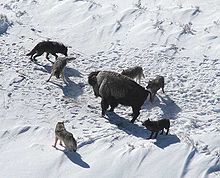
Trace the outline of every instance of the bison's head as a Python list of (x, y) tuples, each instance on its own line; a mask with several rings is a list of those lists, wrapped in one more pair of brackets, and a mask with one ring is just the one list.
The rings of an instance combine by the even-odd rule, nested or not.
[(93, 88), (94, 94), (96, 97), (101, 96), (99, 94), (99, 90), (97, 80), (97, 78), (96, 78), (98, 74), (100, 71), (94, 71), (96, 72), (91, 72), (88, 77), (88, 82)]

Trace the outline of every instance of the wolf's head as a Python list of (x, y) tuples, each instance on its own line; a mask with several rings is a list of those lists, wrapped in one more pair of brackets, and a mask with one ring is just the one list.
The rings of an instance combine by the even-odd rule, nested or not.
[(56, 130), (62, 131), (60, 130), (65, 130), (64, 122), (62, 121), (63, 122), (58, 122), (56, 126)]

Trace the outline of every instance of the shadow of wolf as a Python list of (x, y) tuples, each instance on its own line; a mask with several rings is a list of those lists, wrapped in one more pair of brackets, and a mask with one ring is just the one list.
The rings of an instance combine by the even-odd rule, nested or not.
[(118, 128), (119, 129), (125, 132), (129, 135), (131, 135), (145, 139), (148, 134), (149, 131), (146, 131), (146, 129), (144, 127), (140, 126), (139, 125), (134, 123), (134, 124), (131, 123), (126, 119), (113, 112), (108, 112), (106, 113), (107, 117), (105, 117), (110, 123), (116, 125)]
[(73, 152), (65, 150), (62, 150), (58, 148), (56, 150), (63, 152), (71, 162), (78, 165), (83, 168), (90, 168), (89, 164), (82, 160), (82, 159), (81, 155), (77, 152)]

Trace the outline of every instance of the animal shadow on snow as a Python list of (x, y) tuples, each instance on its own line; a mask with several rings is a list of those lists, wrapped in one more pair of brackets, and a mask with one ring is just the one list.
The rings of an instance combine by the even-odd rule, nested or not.
[(154, 99), (153, 103), (149, 103), (147, 100), (148, 103), (146, 103), (142, 106), (142, 110), (144, 107), (147, 111), (151, 109), (156, 106), (160, 107), (160, 109), (161, 109), (163, 113), (161, 117), (164, 119), (177, 119), (177, 116), (180, 111), (181, 113), (181, 109), (168, 95), (162, 96), (161, 96), (157, 94)]
[(65, 155), (74, 163), (84, 168), (90, 168), (90, 166), (84, 161), (82, 159), (80, 154), (76, 152), (66, 151), (64, 151)]
[[(107, 118), (111, 124), (115, 124), (118, 128), (119, 129), (125, 132), (129, 135), (131, 135), (131, 134), (137, 137), (140, 137), (146, 140), (147, 140), (151, 133), (152, 132), (148, 130), (144, 127), (136, 124), (129, 123), (129, 120), (122, 117), (113, 112), (108, 112), (105, 114), (109, 117)], [(155, 145), (163, 149), (168, 146), (172, 144), (174, 144), (180, 142), (180, 139), (175, 135), (171, 135), (170, 133), (167, 135), (166, 136), (164, 132), (164, 135), (160, 135), (159, 133), (156, 139), (156, 142), (154, 142)], [(166, 133), (166, 130), (165, 131)]]
[(89, 164), (88, 164), (84, 161), (82, 159), (80, 154), (76, 152), (66, 150), (62, 150), (57, 148), (57, 150), (62, 151), (72, 163), (76, 164), (84, 168), (90, 168)]
[[(129, 135), (131, 135), (131, 134), (137, 137), (140, 137), (146, 140), (148, 131), (142, 126), (140, 126), (135, 123), (134, 124), (129, 122), (132, 118), (131, 116), (127, 116), (129, 117), (126, 119), (113, 112), (107, 112), (106, 114), (108, 121), (112, 124), (116, 125), (118, 128), (119, 129), (125, 132)], [(137, 123), (137, 120), (136, 121)]]
[(65, 84), (64, 86), (60, 84), (56, 83), (52, 81), (49, 82), (54, 83), (52, 84), (56, 85), (62, 89), (63, 91), (64, 96), (69, 98), (73, 98), (75, 99), (79, 96), (83, 94), (83, 90), (84, 84), (82, 83), (76, 84), (76, 83), (72, 81), (67, 78), (68, 84)]
[(170, 133), (167, 135), (159, 135), (159, 133), (156, 139), (156, 142), (154, 144), (163, 149), (166, 147), (167, 147), (172, 144), (179, 143), (180, 141), (180, 139), (175, 135), (170, 135)]

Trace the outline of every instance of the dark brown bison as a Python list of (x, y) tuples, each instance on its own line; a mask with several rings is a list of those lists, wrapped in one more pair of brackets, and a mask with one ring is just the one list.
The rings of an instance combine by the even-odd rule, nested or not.
[(138, 116), (139, 116), (141, 107), (144, 103), (150, 93), (150, 97), (152, 100), (151, 93), (151, 92), (145, 89), (128, 77), (125, 76), (115, 72), (105, 71), (96, 71), (90, 73), (88, 78), (88, 82), (93, 88), (94, 93), (96, 97), (100, 96), (102, 98), (101, 103), (102, 112), (102, 116), (104, 116), (109, 106), (111, 106), (110, 112), (115, 110), (113, 109), (119, 105), (117, 104), (121, 104), (126, 106), (130, 106), (132, 107), (133, 115), (132, 113), (133, 118), (130, 123), (134, 123), (134, 122)]

